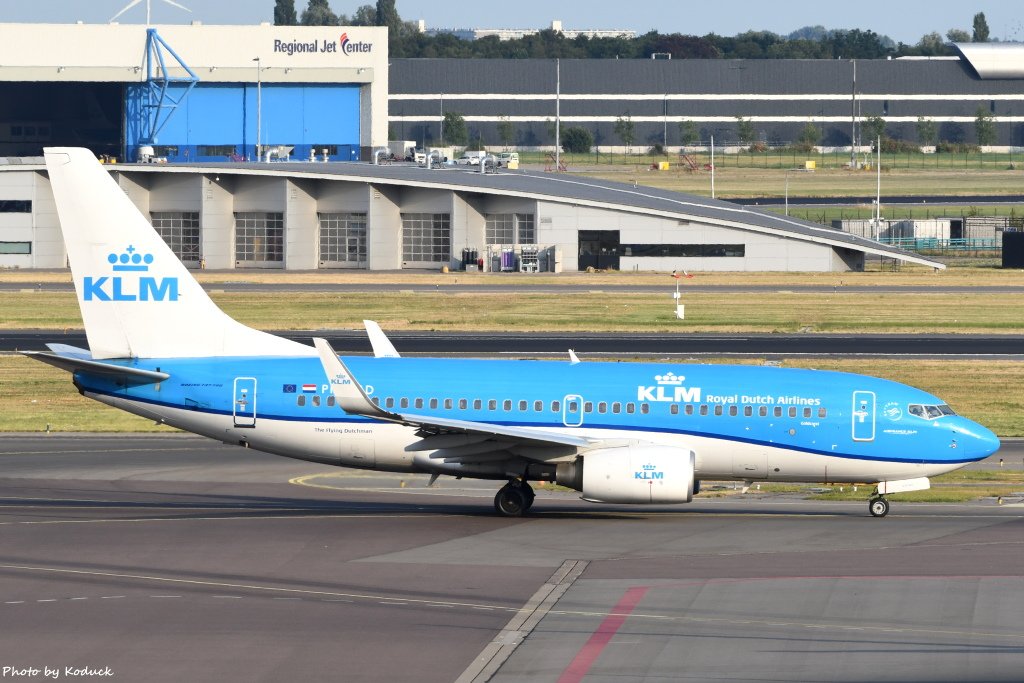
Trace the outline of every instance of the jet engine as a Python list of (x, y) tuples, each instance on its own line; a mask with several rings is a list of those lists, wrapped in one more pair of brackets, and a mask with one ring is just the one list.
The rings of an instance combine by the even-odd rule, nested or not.
[(689, 449), (652, 445), (598, 449), (587, 452), (573, 462), (558, 464), (556, 477), (557, 483), (581, 491), (583, 500), (594, 502), (636, 504), (674, 504), (691, 502), (695, 488), (695, 453)]

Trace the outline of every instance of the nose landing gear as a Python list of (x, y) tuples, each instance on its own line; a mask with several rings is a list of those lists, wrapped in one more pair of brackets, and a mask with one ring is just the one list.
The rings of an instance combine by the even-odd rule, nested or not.
[(871, 515), (875, 517), (883, 517), (887, 515), (889, 511), (889, 502), (882, 496), (878, 495), (869, 500), (869, 510)]
[(526, 513), (534, 503), (535, 493), (526, 480), (512, 479), (497, 492), (494, 501), (495, 510), (502, 516), (511, 517), (519, 517)]

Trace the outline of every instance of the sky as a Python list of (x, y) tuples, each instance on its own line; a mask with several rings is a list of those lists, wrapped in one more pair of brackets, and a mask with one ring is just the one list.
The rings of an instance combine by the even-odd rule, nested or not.
[[(974, 13), (984, 11), (992, 36), (1004, 40), (1024, 41), (1024, 10), (1019, 0), (886, 0), (859, 0), (852, 2), (789, 0), (718, 0), (714, 2), (694, 2), (690, 0), (636, 0), (632, 2), (596, 2), (592, 0), (517, 0), (513, 2), (489, 2), (478, 0), (397, 0), (398, 13), (406, 20), (424, 19), (428, 27), (463, 28), (539, 28), (549, 26), (553, 19), (561, 20), (565, 29), (631, 29), (641, 33), (653, 29), (666, 33), (734, 35), (747, 30), (765, 30), (785, 34), (807, 25), (819, 25), (835, 29), (868, 29), (906, 43), (916, 43), (922, 35), (934, 31), (944, 34), (954, 26), (970, 32)], [(105, 23), (130, 0), (0, 0), (0, 22)], [(189, 13), (158, 0), (151, 0), (153, 23), (187, 23), (195, 19), (207, 24), (255, 24), (272, 20), (274, 0), (174, 0), (193, 10)], [(336, 13), (351, 14), (361, 4), (375, 4), (374, 0), (329, 0)], [(119, 18), (120, 23), (145, 23), (145, 0)], [(301, 13), (307, 0), (295, 0), (297, 10)]]

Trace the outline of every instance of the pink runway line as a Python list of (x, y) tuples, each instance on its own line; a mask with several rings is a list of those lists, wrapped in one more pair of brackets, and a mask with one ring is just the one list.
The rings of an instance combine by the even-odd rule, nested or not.
[(641, 586), (628, 589), (623, 596), (580, 650), (558, 679), (558, 683), (580, 683), (587, 674), (606, 646), (619, 630), (648, 591), (651, 586)]

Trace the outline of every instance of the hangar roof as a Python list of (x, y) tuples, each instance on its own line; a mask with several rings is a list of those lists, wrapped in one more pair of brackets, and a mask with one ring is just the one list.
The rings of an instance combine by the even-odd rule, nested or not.
[(1024, 43), (954, 43), (955, 48), (981, 79), (1024, 79)]
[(335, 163), (323, 164), (304, 162), (242, 164), (219, 162), (181, 165), (124, 164), (115, 168), (126, 171), (167, 172), (191, 173), (216, 171), (227, 174), (288, 176), (334, 180), (358, 180), (377, 184), (441, 189), (520, 197), (682, 219), (697, 219), (714, 224), (829, 245), (943, 269), (944, 264), (904, 250), (808, 221), (699, 196), (591, 178), (525, 171), (506, 171), (484, 174), (466, 167), (446, 167), (429, 170), (418, 166), (401, 164), (379, 166), (363, 163)]

